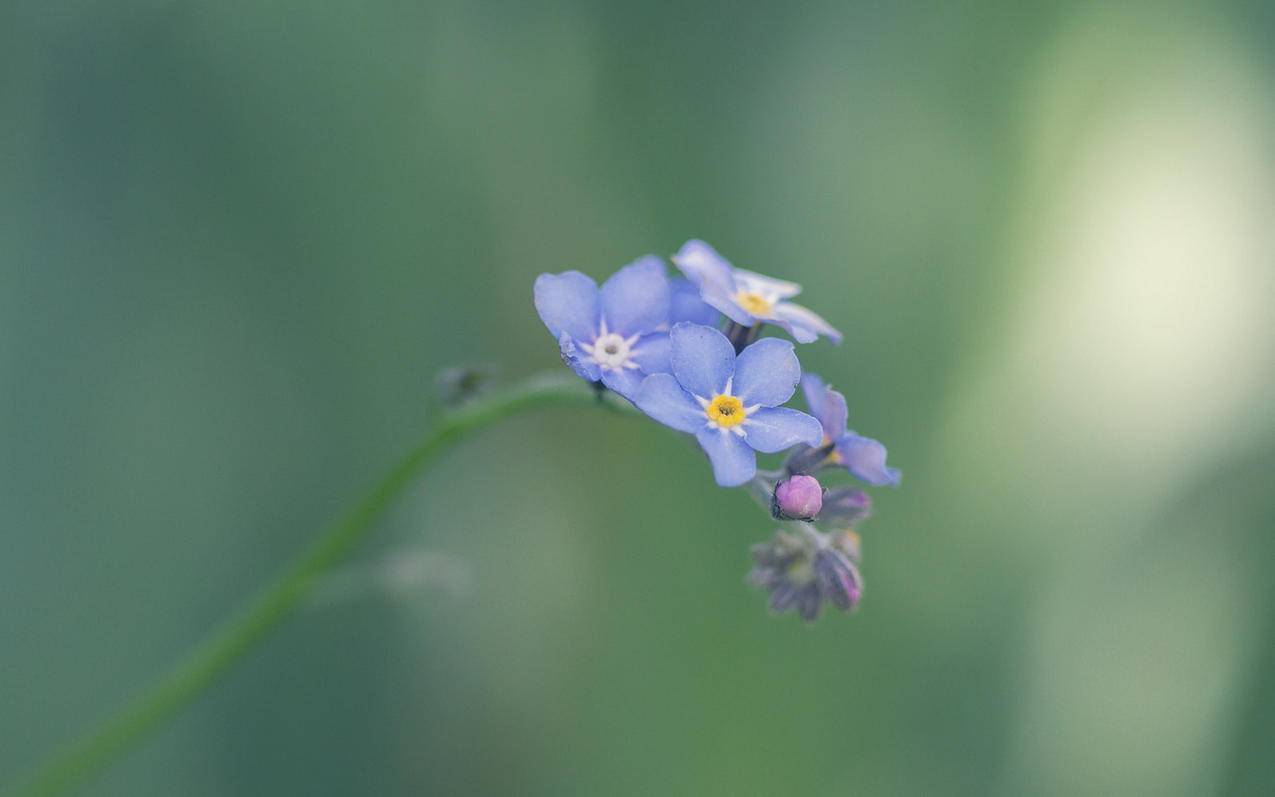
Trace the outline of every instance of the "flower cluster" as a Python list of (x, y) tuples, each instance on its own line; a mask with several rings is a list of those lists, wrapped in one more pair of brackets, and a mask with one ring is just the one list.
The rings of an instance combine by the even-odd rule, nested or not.
[[(867, 493), (847, 485), (824, 489), (816, 474), (840, 470), (872, 486), (899, 484), (899, 470), (885, 466), (886, 450), (881, 443), (848, 430), (846, 400), (814, 374), (803, 374), (792, 341), (760, 335), (768, 325), (783, 329), (798, 344), (825, 338), (839, 344), (843, 336), (818, 314), (789, 300), (801, 292), (801, 286), (734, 267), (706, 243), (692, 239), (670, 259), (684, 276), (670, 279), (660, 258), (645, 256), (615, 272), (602, 286), (578, 271), (539, 275), (534, 286), (535, 308), (558, 344), (562, 360), (584, 380), (620, 395), (654, 420), (694, 437), (710, 462), (716, 483), (727, 488), (748, 485), (778, 521), (791, 522), (797, 533), (780, 530), (771, 542), (755, 547), (751, 583), (770, 592), (773, 612), (795, 609), (805, 621), (814, 620), (825, 601), (842, 610), (854, 609), (862, 595), (857, 524), (869, 516), (871, 505)], [(780, 471), (758, 471), (757, 455), (791, 451)], [(785, 406), (801, 386), (809, 413)]]

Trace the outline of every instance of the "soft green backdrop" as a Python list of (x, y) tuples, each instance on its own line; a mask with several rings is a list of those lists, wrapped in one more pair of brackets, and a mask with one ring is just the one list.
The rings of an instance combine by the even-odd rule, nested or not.
[(492, 362), (507, 378), (561, 366), (529, 300), (535, 274), (577, 267), (600, 278), (632, 258), (702, 236), (742, 265), (804, 283), (808, 302), (848, 333), (844, 346), (803, 346), (801, 357), (847, 393), (853, 428), (886, 441), (905, 484), (878, 494), (879, 516), (865, 527), (867, 597), (857, 617), (772, 618), (744, 581), (747, 546), (773, 529), (743, 493), (715, 489), (704, 461), (672, 432), (587, 410), (546, 412), (495, 428), (428, 476), (312, 605), (195, 706), (85, 791), (92, 795), (605, 794), (785, 795), (1268, 794), (1274, 790), (1275, 530), (1274, 113), (1271, 4), (764, 3), (6, 2), (0, 17), (0, 787), (142, 688), (274, 573), (420, 435), (428, 421), (433, 374), (456, 362)]

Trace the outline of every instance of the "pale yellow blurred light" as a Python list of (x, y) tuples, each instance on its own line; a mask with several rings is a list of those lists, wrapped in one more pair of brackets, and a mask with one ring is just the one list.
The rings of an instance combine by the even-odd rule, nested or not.
[(1014, 234), (1011, 310), (954, 402), (944, 457), (982, 459), (968, 470), (969, 494), (1012, 505), (1025, 522), (1008, 529), (964, 529), (974, 545), (1014, 546), (1032, 568), (1036, 588), (1015, 685), (1016, 719), (1001, 786), (1004, 794), (1137, 793), (1209, 793), (1226, 750), (1216, 742), (1230, 721), (1237, 678), (1250, 664), (1255, 581), (1235, 546), (1235, 531), (1205, 520), (1188, 547), (1159, 546), (1169, 502), (1275, 430), (1268, 404), (1272, 386), (1273, 194), (1271, 110), (1260, 74), (1237, 55), (1237, 42), (1210, 27), (1102, 10), (1063, 36), (1028, 86), (1027, 177)]
[[(1100, 51), (1121, 41), (1104, 29), (1084, 29), (1047, 60), (1030, 108), (1027, 178), (1010, 244), (1009, 317), (994, 326), (979, 363), (966, 368), (953, 402), (947, 449), (967, 459), (975, 453), (1027, 486), (1044, 516), (1054, 511), (1083, 522), (1085, 510), (1108, 522), (1115, 511), (1147, 512), (1174, 489), (1275, 428), (1268, 397), (1275, 386), (1275, 318), (1268, 306), (1275, 289), (1275, 178), (1271, 113), (1260, 78), (1219, 42), (1183, 40), (1173, 49), (1159, 39), (1140, 70), (1131, 65), (1126, 45), (1115, 59)], [(1077, 522), (1076, 535), (1101, 526)], [(1057, 532), (1042, 523), (1041, 536)]]
[[(1265, 156), (1269, 143), (1253, 88), (1218, 64), (1201, 64), (1177, 81), (1128, 96), (1116, 111), (1097, 120), (1062, 185), (1031, 259), (1043, 279), (1021, 306), (1015, 350), (1008, 355), (1034, 387), (1032, 401), (1067, 459), (1083, 459), (1096, 479), (1108, 468), (1125, 478), (1156, 481), (1199, 466), (1210, 451), (1227, 444), (1226, 430), (1262, 389), (1270, 350), (1271, 177)], [(1076, 451), (1076, 440), (1085, 440), (1088, 449)]]

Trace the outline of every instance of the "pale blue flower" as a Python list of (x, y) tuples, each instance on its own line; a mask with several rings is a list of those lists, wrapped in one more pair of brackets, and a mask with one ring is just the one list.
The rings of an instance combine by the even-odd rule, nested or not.
[(773, 279), (747, 270), (736, 268), (705, 242), (691, 239), (672, 258), (673, 262), (697, 287), (703, 300), (740, 325), (750, 327), (760, 323), (774, 324), (784, 329), (799, 343), (809, 343), (822, 336), (836, 342), (841, 342), (842, 334), (811, 310), (786, 300), (800, 293), (802, 287), (795, 283)]
[(800, 367), (791, 343), (775, 338), (762, 339), (743, 350), (738, 356), (724, 334), (710, 327), (683, 322), (673, 326), (669, 336), (671, 373), (647, 376), (633, 402), (649, 416), (679, 431), (694, 434), (711, 461), (716, 481), (723, 486), (739, 486), (751, 480), (756, 471), (756, 452), (773, 453), (801, 444), (817, 445), (823, 434), (818, 420), (797, 410), (779, 407), (790, 399), (800, 378)]
[(631, 401), (645, 376), (669, 370), (668, 335), (661, 330), (667, 326), (670, 306), (670, 288), (662, 261), (654, 256), (646, 256), (619, 270), (599, 289), (594, 280), (577, 271), (539, 275), (534, 286), (534, 302), (540, 317), (559, 344), (563, 360), (581, 377), (592, 382), (600, 382)]
[[(875, 486), (897, 486), (901, 480), (901, 471), (886, 465), (887, 452), (885, 446), (879, 442), (847, 430), (847, 406), (843, 395), (827, 386), (819, 376), (809, 372), (802, 379), (802, 385), (807, 404), (813, 415), (818, 418), (823, 430), (822, 446), (811, 454), (827, 451), (825, 463), (844, 468), (861, 480)], [(794, 457), (794, 462), (812, 458), (805, 453), (800, 453)], [(823, 460), (822, 456), (814, 457)]]

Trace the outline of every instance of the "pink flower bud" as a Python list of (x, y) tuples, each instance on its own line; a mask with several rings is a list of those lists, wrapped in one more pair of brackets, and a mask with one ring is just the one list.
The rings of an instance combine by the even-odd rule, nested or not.
[(798, 474), (790, 477), (776, 487), (771, 509), (777, 518), (791, 520), (812, 520), (821, 512), (823, 501), (823, 489), (818, 480), (811, 476), (803, 474)]

